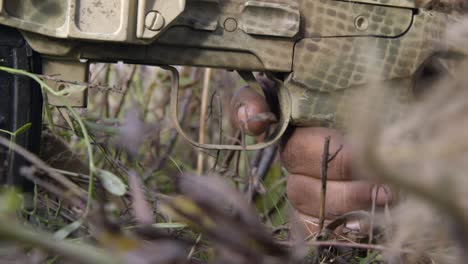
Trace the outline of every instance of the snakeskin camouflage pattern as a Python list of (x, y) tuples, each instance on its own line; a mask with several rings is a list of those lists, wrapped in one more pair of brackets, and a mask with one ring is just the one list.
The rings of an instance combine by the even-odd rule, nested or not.
[(248, 34), (254, 34), (258, 35), (292, 37), (298, 33), (300, 24), (300, 12), (298, 4), (273, 3), (257, 1), (247, 1), (245, 4), (239, 20), (239, 28)]
[[(450, 15), (425, 11), (420, 11), (414, 18), (411, 28), (403, 35), (397, 38), (356, 37), (342, 38), (306, 38), (299, 41), (295, 48), (294, 69), (287, 84), (292, 94), (293, 102), (293, 122), (299, 125), (308, 125), (319, 122), (328, 122), (332, 125), (338, 121), (336, 116), (340, 116), (340, 109), (346, 99), (347, 89), (355, 89), (376, 80), (399, 80), (410, 79), (422, 63), (433, 54), (439, 51), (449, 49), (444, 41), (444, 35), (448, 26), (456, 21), (455, 17)], [(408, 98), (412, 95), (407, 87), (401, 87), (402, 91)]]
[(131, 63), (202, 66), (249, 71), (278, 72), (287, 77), (283, 88), (289, 90), (292, 96), (292, 113), (291, 120), (294, 125), (311, 125), (316, 124), (339, 125), (344, 103), (348, 96), (374, 80), (399, 81), (406, 84), (400, 93), (403, 98), (411, 98), (411, 79), (420, 66), (435, 53), (452, 49), (443, 40), (447, 28), (457, 20), (457, 15), (417, 9), (415, 0), (207, 0), (186, 0), (186, 10), (173, 23), (168, 26), (157, 40), (147, 45), (136, 45), (117, 43), (104, 43), (82, 42), (75, 40), (56, 40), (25, 35), (32, 47), (38, 51), (53, 55), (54, 47), (66, 46), (63, 52), (55, 55), (69, 58), (82, 58), (94, 61), (115, 61), (120, 60)]
[(352, 2), (356, 2), (372, 4), (375, 4), (392, 6), (399, 7), (407, 7), (412, 8), (416, 7), (416, 0), (359, 0), (355, 1)]
[[(158, 45), (164, 44), (163, 52), (158, 52), (159, 60), (174, 61), (178, 64), (199, 65), (200, 57), (204, 57), (200, 66), (220, 66), (231, 69), (267, 69), (271, 71), (288, 72), (292, 71), (292, 61), (295, 39), (290, 37), (295, 35), (299, 29), (300, 24), (299, 17), (299, 0), (248, 1), (242, 0), (233, 0), (216, 2), (210, 1), (189, 1), (187, 10), (157, 42)], [(200, 15), (208, 10), (211, 14), (213, 10), (218, 10), (217, 26), (199, 30), (193, 25), (212, 25), (212, 20), (207, 21), (206, 15)], [(237, 27), (232, 30), (225, 30), (226, 20), (233, 20)], [(187, 50), (179, 50), (174, 53), (164, 51), (174, 49), (171, 47), (185, 47)], [(205, 56), (206, 51), (215, 56)], [(186, 27), (189, 22), (192, 26)], [(196, 50), (190, 49), (197, 46)], [(245, 57), (250, 57), (247, 61)]]
[[(363, 36), (396, 37), (405, 33), (411, 26), (413, 15), (413, 10), (406, 8), (390, 7), (366, 4), (360, 4), (347, 2), (324, 0), (301, 0), (301, 6), (302, 14), (304, 18), (304, 37), (338, 37)], [(359, 20), (367, 25), (357, 25)]]

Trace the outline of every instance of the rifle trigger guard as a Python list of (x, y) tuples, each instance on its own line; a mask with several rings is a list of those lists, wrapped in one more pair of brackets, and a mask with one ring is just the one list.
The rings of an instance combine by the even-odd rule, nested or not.
[(170, 110), (173, 123), (175, 128), (181, 136), (191, 144), (199, 148), (211, 150), (256, 150), (265, 148), (273, 144), (279, 140), (288, 127), (291, 114), (291, 99), (289, 91), (286, 87), (281, 87), (278, 91), (278, 98), (280, 105), (280, 113), (279, 124), (273, 133), (263, 142), (247, 146), (235, 145), (205, 144), (201, 144), (191, 139), (182, 129), (178, 119), (178, 104), (179, 82), (179, 74), (177, 69), (171, 66), (162, 66), (160, 67), (171, 72), (172, 81), (171, 88)]

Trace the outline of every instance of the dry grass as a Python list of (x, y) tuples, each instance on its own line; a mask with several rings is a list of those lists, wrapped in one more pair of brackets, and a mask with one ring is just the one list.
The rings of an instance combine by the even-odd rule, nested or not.
[[(350, 139), (359, 158), (358, 169), (371, 179), (400, 186), (402, 194), (399, 206), (376, 215), (375, 225), (384, 231), (376, 233), (380, 245), (367, 245), (364, 237), (359, 245), (351, 241), (310, 241), (293, 244), (288, 230), (295, 223), (287, 221), (288, 201), (285, 195), (285, 174), (275, 159), (276, 147), (254, 153), (234, 152), (204, 152), (202, 162), (197, 158), (200, 151), (189, 146), (179, 138), (168, 116), (170, 76), (160, 68), (118, 64), (96, 64), (91, 67), (92, 83), (115, 88), (105, 92), (90, 88), (90, 104), (88, 109), (80, 110), (81, 118), (91, 136), (93, 161), (98, 169), (92, 201), (86, 199), (91, 173), (83, 161), (89, 157), (82, 130), (65, 109), (51, 109), (56, 130), (46, 134), (46, 143), (61, 148), (44, 148), (43, 155), (49, 166), (23, 150), (17, 150), (29, 157), (33, 164), (22, 172), (36, 183), (33, 200), (8, 188), (0, 193), (0, 237), (13, 241), (0, 243), (0, 261), (48, 262), (121, 263), (371, 263), (386, 261), (393, 263), (462, 263), (467, 259), (468, 237), (468, 179), (465, 174), (468, 169), (468, 88), (468, 64), (460, 59), (455, 72), (428, 88), (426, 94), (411, 105), (401, 104), (395, 96), (381, 91), (393, 91), (395, 84), (372, 83), (383, 88), (376, 94), (371, 91), (360, 95), (359, 103), (353, 103)], [(203, 83), (204, 69), (181, 67), (181, 107), (179, 119), (190, 136), (196, 140), (199, 135), (200, 102), (209, 102), (206, 114), (206, 141), (241, 144), (239, 133), (230, 127), (229, 110), (222, 107), (228, 105), (234, 89), (241, 86), (241, 81), (231, 73), (214, 70), (205, 85), (210, 87), (211, 93), (200, 93)], [(466, 20), (446, 36), (449, 42), (459, 47), (458, 54), (466, 52)], [(197, 169), (203, 168), (201, 177), (195, 175)], [(1, 139), (0, 144), (9, 145), (8, 141)], [(383, 119), (381, 113), (390, 113)]]
[[(451, 62), (454, 66), (454, 70), (426, 88), (425, 94), (411, 105), (403, 105), (390, 93), (376, 93), (370, 90), (367, 96), (373, 100), (360, 99), (361, 109), (354, 109), (356, 115), (354, 131), (350, 136), (360, 160), (360, 168), (363, 173), (372, 179), (395, 185), (401, 189), (401, 202), (390, 214), (385, 215), (380, 223), (387, 231), (388, 247), (392, 249), (404, 249), (410, 251), (404, 253), (388, 250), (384, 256), (393, 262), (418, 263), (423, 259), (437, 263), (465, 263), (468, 238), (468, 187), (467, 167), (468, 137), (466, 131), (468, 127), (468, 79), (466, 75), (468, 64), (459, 49)], [(466, 21), (462, 21), (460, 25), (452, 30), (447, 37), (447, 43), (461, 43), (461, 36), (466, 36)], [(381, 91), (393, 91), (399, 88), (391, 84), (376, 84), (382, 87)], [(378, 113), (389, 113), (393, 117), (384, 121)], [(369, 128), (362, 131), (362, 127)]]

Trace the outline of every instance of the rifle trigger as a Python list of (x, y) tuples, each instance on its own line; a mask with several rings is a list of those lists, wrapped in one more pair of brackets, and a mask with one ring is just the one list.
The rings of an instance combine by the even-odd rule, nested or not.
[(238, 71), (239, 74), (244, 81), (253, 89), (259, 94), (263, 96), (265, 95), (263, 90), (254, 75), (253, 72), (249, 71)]

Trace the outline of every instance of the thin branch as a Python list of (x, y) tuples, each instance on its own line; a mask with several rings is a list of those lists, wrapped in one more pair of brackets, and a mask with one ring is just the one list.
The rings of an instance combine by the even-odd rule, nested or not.
[[(206, 118), (207, 107), (208, 103), (208, 97), (210, 82), (211, 74), (211, 70), (212, 69), (209, 68), (205, 69), (203, 87), (202, 91), (201, 104), (200, 122), (199, 135), (199, 143), (204, 145), (205, 141)], [(203, 172), (204, 159), (204, 155), (203, 153), (199, 151), (198, 153), (197, 164), (197, 172), (200, 176)]]
[(30, 167), (22, 167), (20, 170), (20, 174), (27, 179), (35, 183), (35, 186), (39, 186), (50, 193), (51, 193), (64, 200), (68, 200), (71, 204), (79, 208), (84, 209), (84, 206), (83, 202), (75, 197), (69, 197), (69, 193), (68, 195), (67, 192), (62, 189), (57, 187), (56, 184), (53, 184), (43, 180), (35, 176), (37, 172), (36, 168), (32, 166)]
[[(44, 82), (41, 78), (34, 74), (22, 70), (16, 69), (0, 66), (0, 71), (4, 71), (11, 74), (26, 76), (34, 80), (40, 85), (41, 91), (46, 102), (47, 95), (46, 91), (57, 97), (63, 105), (67, 108), (78, 123), (82, 131), (83, 137), (87, 147), (89, 166), (89, 170), (90, 180), (88, 188), (88, 201), (86, 209), (86, 213), (90, 208), (93, 194), (94, 190), (94, 181), (93, 181), (96, 171), (91, 143), (90, 136), (84, 123), (77, 111), (71, 107), (69, 103), (63, 98), (63, 94), (65, 90), (61, 91), (56, 91)], [(49, 124), (53, 125), (52, 119)], [(46, 110), (46, 113), (50, 113), (50, 111)], [(24, 153), (28, 153), (27, 151)]]
[[(408, 249), (396, 248), (386, 247), (381, 245), (356, 243), (336, 241), (308, 241), (307, 244), (308, 246), (321, 247), (343, 247), (348, 248), (367, 249), (381, 251), (393, 252), (410, 253), (414, 253), (414, 251)], [(280, 245), (292, 247), (294, 244), (290, 242), (278, 242)]]
[(263, 154), (261, 159), (259, 163), (256, 175), (258, 179), (257, 181), (263, 179), (266, 175), (271, 166), (271, 165), (275, 159), (278, 148), (278, 144), (275, 144), (263, 150)]
[[(325, 206), (326, 202), (327, 177), (328, 167), (331, 158), (329, 158), (329, 149), (331, 136), (327, 136), (324, 140), (324, 145), (322, 154), (321, 165), (320, 173), (321, 179), (321, 186), (320, 201), (319, 224), (319, 231), (320, 233), (323, 229), (323, 225), (324, 226), (326, 210)], [(339, 153), (337, 151), (335, 154)]]
[(399, 187), (404, 190), (425, 200), (441, 211), (444, 212), (453, 223), (454, 231), (454, 237), (457, 239), (460, 249), (464, 251), (468, 242), (468, 215), (462, 205), (454, 199), (451, 193), (447, 193), (445, 189), (440, 189), (429, 186), (425, 182), (413, 180), (413, 175), (407, 175), (400, 171), (386, 165), (385, 161), (382, 159), (377, 151), (381, 132), (378, 124), (377, 117), (370, 117), (371, 121), (367, 122), (368, 126), (362, 148), (360, 152), (362, 160), (372, 172), (378, 178), (383, 182)]
[(27, 244), (64, 257), (70, 260), (77, 261), (81, 263), (107, 263), (111, 264), (118, 263), (122, 263), (122, 261), (115, 257), (115, 255), (108, 254), (103, 250), (96, 247), (87, 245), (83, 243), (74, 243), (64, 240), (59, 240), (47, 233), (35, 231), (26, 226), (20, 225), (7, 216), (1, 215), (0, 218), (1, 225), (0, 226), (0, 238)]
[(117, 118), (120, 114), (121, 111), (127, 95), (129, 90), (130, 90), (130, 86), (132, 82), (137, 69), (137, 66), (134, 65), (129, 75), (124, 83), (124, 87), (122, 87), (123, 93), (118, 104), (114, 113), (114, 117)]
[(51, 168), (44, 162), (36, 156), (27, 150), (13, 142), (11, 142), (3, 137), (0, 137), (0, 145), (7, 147), (12, 147), (12, 150), (23, 157), (29, 162), (33, 164), (40, 169), (47, 173), (50, 177), (58, 182), (68, 189), (71, 193), (79, 197), (84, 199), (86, 196), (81, 189), (72, 182), (62, 175), (58, 173), (53, 169)]
[[(219, 111), (217, 119), (218, 121), (218, 135), (219, 139), (218, 144), (222, 145), (223, 129), (223, 124), (222, 126), (223, 120), (222, 121), (223, 115), (223, 108), (220, 96), (216, 90), (215, 90), (211, 98), (210, 109), (210, 115), (212, 115), (213, 108), (214, 102), (214, 98), (218, 99), (217, 100), (218, 110)], [(221, 152), (222, 151), (218, 150), (217, 149), (214, 163), (210, 171), (214, 171), (215, 169), (218, 165)]]
[[(171, 134), (168, 145), (165, 150), (165, 151), (160, 157), (155, 164), (150, 167), (143, 175), (143, 181), (147, 181), (153, 173), (160, 170), (165, 167), (168, 159), (171, 155), (176, 144), (178, 136), (178, 133), (176, 129), (172, 129)], [(179, 115), (179, 123), (183, 123), (186, 117), (192, 97), (192, 90), (188, 89), (186, 92), (184, 101), (182, 103), (182, 109)]]
[[(233, 150), (229, 150), (231, 151), (228, 151), (224, 158), (222, 163), (220, 167), (223, 170), (227, 169), (237, 151)], [(233, 139), (231, 144), (235, 144), (236, 145), (240, 144), (241, 133), (238, 129)]]
[(122, 93), (122, 91), (117, 89), (114, 87), (99, 85), (86, 82), (82, 82), (66, 80), (61, 79), (54, 77), (57, 75), (44, 75), (36, 74), (39, 78), (60, 83), (64, 83), (81, 86), (87, 86), (88, 88), (100, 90), (98, 91), (103, 92), (110, 92), (108, 91), (115, 93)]
[(194, 244), (190, 250), (190, 251), (186, 259), (188, 261), (190, 260), (195, 252), (196, 248), (200, 242), (202, 237), (202, 236), (203, 235), (199, 234)]
[(372, 190), (372, 203), (370, 219), (369, 238), (369, 243), (373, 243), (372, 242), (374, 238), (374, 223), (375, 217), (376, 203), (379, 192), (382, 187), (381, 185), (375, 185)]
[(331, 156), (328, 160), (328, 163), (332, 162), (337, 156), (343, 148), (343, 145), (340, 145), (340, 146), (334, 154), (332, 155)]
[(257, 190), (260, 183), (265, 177), (270, 169), (271, 165), (275, 159), (277, 152), (278, 148), (278, 144), (275, 144), (265, 149), (261, 152), (261, 157), (258, 163), (258, 166), (255, 166), (255, 173), (252, 173), (253, 181), (252, 191), (247, 193), (251, 196), (247, 197), (252, 201), (255, 197), (255, 196), (258, 192)]

